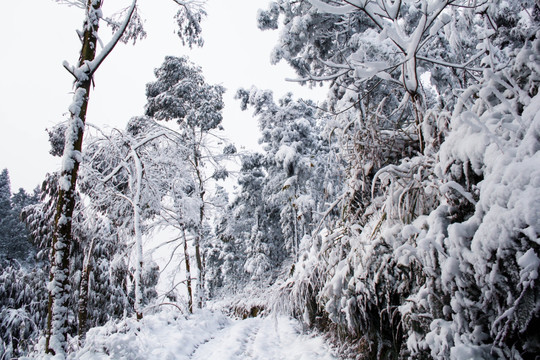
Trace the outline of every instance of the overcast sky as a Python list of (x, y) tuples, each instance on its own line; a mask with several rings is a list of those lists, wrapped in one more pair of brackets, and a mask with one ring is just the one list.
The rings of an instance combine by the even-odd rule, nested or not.
[[(203, 25), (205, 46), (201, 49), (184, 48), (175, 33), (175, 6), (172, 0), (140, 0), (141, 14), (146, 20), (144, 25), (149, 37), (134, 46), (120, 44), (102, 65), (95, 77), (96, 86), (91, 93), (87, 122), (102, 127), (123, 127), (130, 117), (144, 114), (145, 84), (154, 80), (153, 69), (161, 65), (166, 55), (182, 56), (187, 55), (202, 68), (207, 81), (212, 84), (221, 84), (227, 88), (224, 124), (229, 136), (235, 143), (253, 148), (257, 141), (256, 124), (249, 112), (240, 112), (238, 103), (232, 99), (237, 88), (255, 86), (274, 90), (277, 97), (291, 90), (297, 97), (320, 99), (323, 91), (314, 91), (284, 80), (295, 75), (285, 64), (271, 65), (269, 61), (270, 53), (276, 41), (277, 32), (261, 32), (256, 26), (257, 9), (265, 8), (270, 0), (209, 0), (207, 6), (208, 16)], [(0, 47), (2, 54), (0, 58), (0, 169), (9, 168), (13, 193), (21, 186), (30, 191), (44, 179), (45, 173), (59, 170), (59, 160), (48, 154), (49, 147), (45, 130), (66, 119), (68, 107), (71, 101), (72, 77), (62, 66), (64, 59), (75, 65), (79, 55), (80, 44), (75, 31), (82, 26), (83, 10), (58, 4), (52, 0), (5, 1), (0, 7)], [(105, 16), (115, 6), (121, 1), (105, 1)], [(111, 32), (102, 25), (101, 36), (106, 39)]]

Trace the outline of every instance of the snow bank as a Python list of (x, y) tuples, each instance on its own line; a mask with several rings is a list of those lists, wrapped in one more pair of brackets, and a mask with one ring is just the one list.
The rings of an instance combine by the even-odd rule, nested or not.
[(143, 359), (189, 359), (199, 345), (210, 340), (212, 335), (233, 322), (223, 315), (207, 311), (202, 311), (187, 319), (180, 316), (178, 312), (164, 311), (156, 314), (146, 316), (140, 321), (130, 318), (118, 323), (109, 323), (104, 326), (92, 329), (88, 332), (85, 346), (81, 349), (68, 357), (68, 359), (92, 360), (107, 359), (128, 359), (132, 360)]

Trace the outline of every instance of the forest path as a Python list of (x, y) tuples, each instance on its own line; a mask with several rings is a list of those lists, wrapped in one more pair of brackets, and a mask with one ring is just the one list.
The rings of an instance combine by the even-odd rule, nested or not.
[(88, 332), (85, 345), (68, 356), (68, 360), (106, 360), (118, 359), (141, 360), (157, 359), (164, 360), (334, 360), (331, 349), (322, 337), (303, 333), (301, 324), (296, 320), (283, 316), (274, 316), (250, 318), (244, 320), (232, 319), (218, 311), (200, 310), (187, 317), (169, 309), (171, 311), (161, 311), (155, 314), (148, 314), (140, 321), (130, 318), (117, 322), (111, 322), (101, 327), (93, 328)]
[(196, 360), (219, 359), (226, 360), (257, 359), (310, 360), (326, 360), (334, 359), (327, 346), (321, 338), (301, 334), (301, 329), (297, 321), (284, 317), (269, 317), (265, 318), (251, 318), (243, 320), (233, 320), (224, 328), (215, 333), (212, 338), (197, 348), (189, 359)]

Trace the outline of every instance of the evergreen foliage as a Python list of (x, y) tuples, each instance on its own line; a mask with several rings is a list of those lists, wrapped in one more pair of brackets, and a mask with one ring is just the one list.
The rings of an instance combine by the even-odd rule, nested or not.
[(22, 188), (15, 194), (11, 194), (11, 189), (8, 170), (4, 169), (0, 174), (0, 261), (9, 260), (13, 259), (22, 262), (30, 261), (34, 251), (30, 241), (29, 234), (20, 217), (23, 208), (37, 202), (37, 194), (30, 195)]
[(44, 285), (47, 281), (48, 273), (40, 264), (31, 268), (23, 267), (15, 261), (0, 261), (0, 356), (7, 359), (16, 358), (27, 354), (32, 349), (35, 342), (45, 327), (45, 322), (47, 311), (47, 291)]
[(242, 109), (252, 107), (258, 119), (264, 153), (251, 153), (243, 154), (238, 182), (240, 191), (228, 210), (219, 220), (216, 229), (217, 238), (209, 258), (209, 266), (216, 268), (212, 282), (226, 289), (242, 290), (246, 285), (267, 287), (284, 273), (293, 272), (291, 265), (297, 259), (301, 248), (321, 219), (320, 215), (325, 209), (330, 193), (339, 188), (338, 169), (331, 166), (331, 150), (328, 142), (323, 136), (321, 123), (317, 118), (314, 104), (310, 101), (294, 100), (289, 93), (276, 103), (271, 91), (239, 89), (236, 96), (240, 101)]

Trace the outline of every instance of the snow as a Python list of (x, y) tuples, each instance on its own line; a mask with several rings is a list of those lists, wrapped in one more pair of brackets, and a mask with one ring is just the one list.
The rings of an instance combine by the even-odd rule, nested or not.
[(534, 280), (538, 278), (538, 269), (540, 266), (540, 260), (533, 249), (531, 247), (525, 254), (518, 258), (517, 262), (519, 266), (523, 269), (520, 274), (521, 274), (521, 281), (525, 282), (529, 280)]
[(297, 156), (296, 151), (293, 147), (286, 145), (282, 145), (276, 154), (276, 159), (277, 161), (282, 163), (283, 165), (283, 169), (286, 170), (289, 166), (294, 165)]
[(92, 329), (88, 332), (85, 345), (66, 358), (71, 360), (140, 359), (162, 359), (166, 360), (181, 359), (221, 359), (226, 360), (241, 359), (326, 360), (335, 359), (323, 338), (301, 333), (302, 326), (295, 320), (281, 316), (260, 317), (243, 320), (234, 320), (218, 312), (203, 309), (186, 318), (174, 308), (163, 307), (161, 311), (155, 314), (148, 314), (139, 322), (131, 318), (118, 322), (110, 322), (104, 326)]
[(355, 10), (355, 6), (349, 4), (341, 6), (333, 6), (323, 2), (319, 0), (309, 0), (310, 3), (320, 11), (324, 13), (326, 13), (338, 15), (343, 15)]

